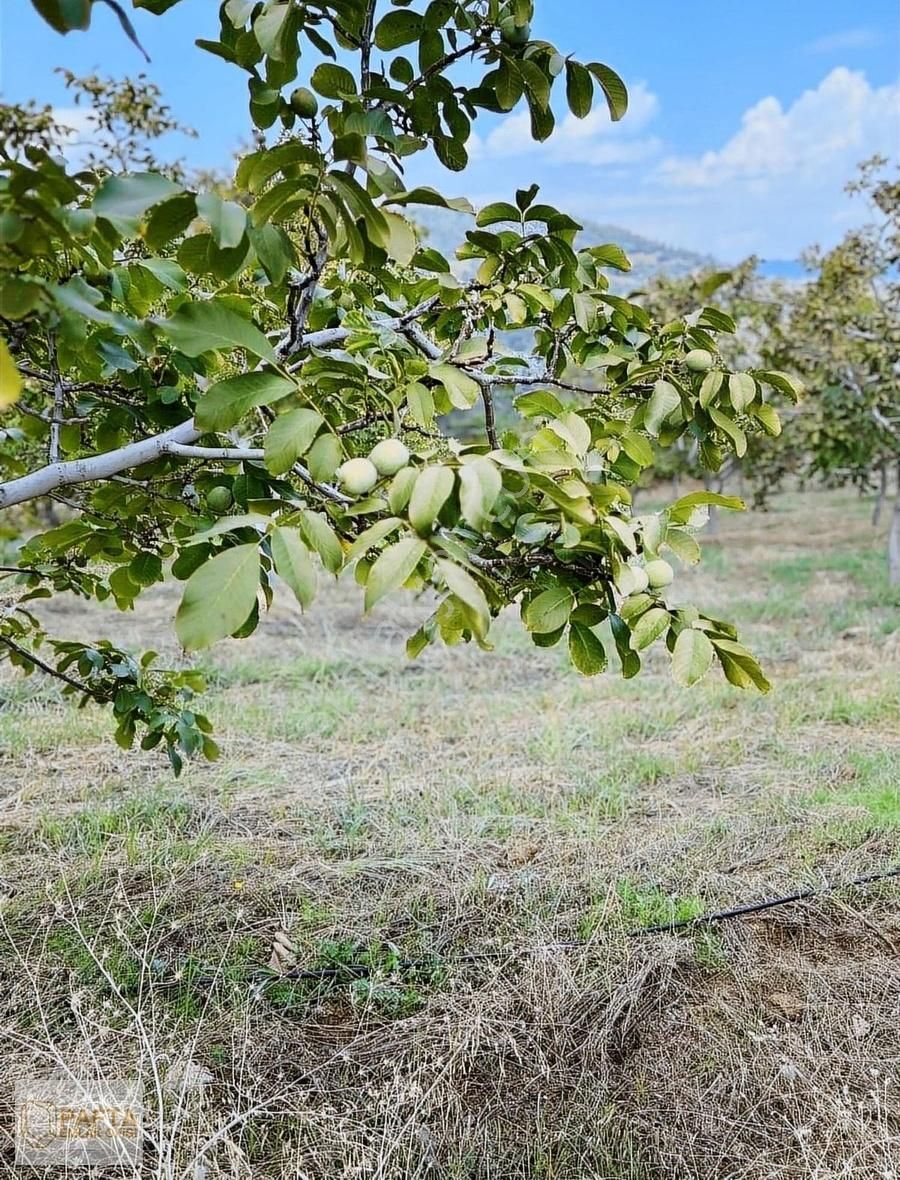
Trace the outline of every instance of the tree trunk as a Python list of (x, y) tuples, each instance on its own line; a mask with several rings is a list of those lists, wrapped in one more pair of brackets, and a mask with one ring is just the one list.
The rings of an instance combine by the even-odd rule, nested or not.
[(898, 487), (892, 515), (892, 520), (888, 546), (889, 584), (893, 586), (900, 586), (900, 464), (898, 464)]
[(886, 462), (881, 465), (879, 473), (879, 487), (872, 515), (872, 522), (873, 528), (879, 524), (888, 488), (888, 467)]

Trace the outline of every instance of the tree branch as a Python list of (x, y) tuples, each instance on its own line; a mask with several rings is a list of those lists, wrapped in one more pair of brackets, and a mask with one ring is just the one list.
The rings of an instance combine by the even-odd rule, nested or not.
[(123, 471), (155, 461), (165, 455), (169, 444), (192, 443), (202, 435), (191, 418), (168, 431), (101, 454), (62, 462), (51, 463), (33, 472), (0, 485), (0, 510), (49, 494), (60, 488), (109, 478)]
[[(167, 431), (101, 454), (49, 464), (24, 476), (0, 484), (0, 510), (44, 496), (61, 488), (112, 478), (127, 470), (147, 464), (168, 455), (176, 457), (259, 461), (263, 456), (263, 451), (228, 448), (191, 448), (202, 435), (191, 418)], [(380, 326), (408, 334), (410, 340), (431, 359), (439, 359), (441, 351), (414, 322), (429, 312), (437, 299), (429, 299)], [(309, 333), (301, 338), (298, 348), (324, 348), (343, 343), (351, 334), (350, 328), (338, 327)], [(295, 473), (312, 488), (338, 502), (347, 502), (338, 490), (316, 483), (309, 474), (295, 468)], [(297, 361), (287, 369), (294, 373), (304, 361)], [(188, 453), (178, 450), (183, 446), (191, 449)]]
[(262, 461), (264, 457), (264, 450), (259, 448), (220, 447), (205, 447), (189, 445), (176, 442), (167, 442), (164, 447), (164, 453), (182, 458), (232, 462), (249, 461)]
[(78, 681), (48, 664), (28, 650), (22, 647), (6, 636), (0, 635), (0, 643), (19, 655), (44, 672), (52, 677), (60, 680), (80, 692), (88, 696), (93, 695), (89, 687), (82, 682)]

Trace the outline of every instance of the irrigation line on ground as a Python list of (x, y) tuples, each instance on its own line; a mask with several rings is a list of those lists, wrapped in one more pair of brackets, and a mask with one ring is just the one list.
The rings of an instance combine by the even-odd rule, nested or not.
[[(890, 868), (865, 874), (847, 881), (830, 882), (770, 898), (738, 904), (732, 907), (682, 919), (636, 928), (626, 932), (625, 938), (636, 938), (681, 932), (762, 913), (783, 906), (824, 896), (844, 889), (857, 888), (900, 877), (900, 864)], [(315, 968), (294, 967), (281, 971), (264, 968), (253, 968), (246, 973), (247, 981), (254, 981), (254, 992), (260, 997), (270, 985), (282, 982), (320, 982), (351, 981), (369, 978), (384, 969), (384, 965), (362, 962), (353, 962)], [(591, 939), (536, 944), (532, 946), (463, 953), (438, 960), (434, 956), (396, 961), (392, 966), (392, 971), (406, 972), (517, 958), (549, 951), (582, 949), (590, 945)], [(155, 987), (206, 986), (216, 983), (216, 976), (204, 974), (196, 977), (153, 981)]]

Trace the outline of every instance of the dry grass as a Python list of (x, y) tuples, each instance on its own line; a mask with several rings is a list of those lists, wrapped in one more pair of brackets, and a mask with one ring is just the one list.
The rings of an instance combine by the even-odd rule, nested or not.
[[(777, 687), (768, 698), (745, 697), (713, 678), (689, 693), (672, 686), (660, 654), (640, 681), (581, 680), (555, 651), (534, 650), (511, 622), (501, 627), (497, 653), (433, 650), (414, 665), (402, 656), (402, 639), (422, 616), (415, 601), (364, 623), (353, 588), (337, 588), (304, 620), (281, 604), (252, 640), (213, 652), (210, 710), (222, 735), (223, 761), (171, 781), (161, 763), (117, 750), (99, 713), (71, 713), (45, 684), (5, 681), (0, 736), (4, 784), (0, 801), (0, 1042), (5, 1034), (0, 1136), (10, 1128), (7, 1083), (46, 1068), (144, 1076), (154, 1123), (144, 1165), (147, 1177), (564, 1180), (893, 1178), (900, 1174), (900, 917), (897, 885), (834, 896), (698, 935), (630, 940), (622, 932), (637, 925), (896, 862), (900, 811), (900, 602), (884, 585), (882, 542), (866, 525), (867, 504), (845, 495), (783, 498), (772, 515), (723, 520), (703, 570), (680, 579), (686, 595), (740, 621)], [(276, 931), (286, 930), (301, 965), (340, 964), (366, 955), (374, 977), (322, 986), (278, 981), (261, 994), (243, 976), (266, 964)], [(54, 627), (165, 645), (173, 597), (160, 591), (134, 619), (54, 608)], [(500, 951), (498, 959), (456, 964), (461, 951)], [(536, 947), (581, 938), (587, 945), (571, 952)], [(397, 970), (396, 960), (425, 957), (429, 969)]]

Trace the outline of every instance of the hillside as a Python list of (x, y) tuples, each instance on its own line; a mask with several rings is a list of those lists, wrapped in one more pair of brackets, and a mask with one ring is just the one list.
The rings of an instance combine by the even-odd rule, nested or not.
[[(618, 226), (581, 219), (584, 228), (577, 238), (580, 245), (597, 245), (612, 242), (622, 247), (632, 262), (632, 270), (626, 274), (611, 273), (614, 288), (620, 291), (631, 291), (639, 288), (656, 275), (663, 273), (674, 276), (690, 273), (705, 266), (714, 265), (714, 259), (691, 251), (672, 247), (637, 234)], [(417, 207), (411, 216), (423, 231), (428, 243), (452, 260), (457, 247), (464, 239), (466, 230), (473, 227), (473, 220), (466, 215), (431, 207)], [(454, 267), (461, 274), (468, 273), (472, 264), (458, 263)]]

